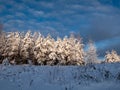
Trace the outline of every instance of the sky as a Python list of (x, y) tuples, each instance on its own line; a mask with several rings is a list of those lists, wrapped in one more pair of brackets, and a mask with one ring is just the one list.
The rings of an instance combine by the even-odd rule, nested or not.
[(74, 33), (81, 36), (83, 39), (83, 43), (87, 43), (89, 39), (93, 40), (94, 41), (97, 48), (98, 52), (97, 52), (100, 57), (104, 56), (106, 51), (111, 51), (112, 49), (115, 50), (120, 54), (120, 4), (120, 0), (0, 0), (0, 23), (3, 24), (5, 32), (6, 31), (28, 31), (28, 30), (41, 32), (43, 35), (47, 35), (49, 33), (53, 36), (57, 36), (64, 37), (65, 35), (69, 35), (70, 33)]

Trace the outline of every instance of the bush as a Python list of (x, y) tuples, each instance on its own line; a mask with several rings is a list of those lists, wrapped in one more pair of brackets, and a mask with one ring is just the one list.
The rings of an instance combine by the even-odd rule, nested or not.
[(111, 52), (107, 52), (107, 54), (105, 56), (105, 62), (111, 63), (114, 62), (120, 62), (120, 57), (117, 53), (116, 51), (112, 50)]

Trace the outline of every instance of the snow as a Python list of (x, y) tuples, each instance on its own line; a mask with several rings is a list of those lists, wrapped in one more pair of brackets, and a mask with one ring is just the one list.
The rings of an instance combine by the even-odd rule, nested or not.
[(0, 65), (0, 90), (120, 90), (120, 63), (105, 63), (101, 64), (97, 64), (84, 66), (43, 66), (25, 65), (4, 65)]

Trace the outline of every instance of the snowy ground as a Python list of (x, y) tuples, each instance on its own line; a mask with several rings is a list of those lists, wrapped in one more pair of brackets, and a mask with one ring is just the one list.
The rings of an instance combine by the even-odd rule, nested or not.
[(120, 90), (120, 63), (114, 63), (112, 64), (102, 64), (83, 66), (31, 66), (27, 65), (19, 66), (8, 66), (0, 65), (0, 90)]

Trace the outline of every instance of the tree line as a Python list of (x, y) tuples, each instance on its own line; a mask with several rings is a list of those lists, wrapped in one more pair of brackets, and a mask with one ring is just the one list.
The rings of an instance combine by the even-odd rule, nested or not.
[[(22, 64), (26, 64), (43, 65), (82, 65), (96, 63), (101, 63), (99, 59), (98, 61), (98, 57), (96, 51), (97, 51), (95, 46), (93, 42), (90, 41), (88, 44), (88, 48), (86, 52), (84, 49), (84, 45), (81, 38), (78, 39), (73, 36), (75, 35), (71, 35), (68, 37), (66, 36), (63, 38), (58, 37), (56, 40), (49, 35), (45, 37), (39, 33), (37, 32), (36, 32), (33, 34), (29, 31), (25, 33), (16, 32), (2, 33), (0, 36), (0, 63), (5, 62), (3, 61), (7, 59), (10, 64), (18, 64), (18, 65)], [(115, 51), (111, 51), (113, 52), (107, 52), (106, 56), (105, 54), (105, 58), (104, 62), (119, 62), (120, 60), (120, 58)]]

